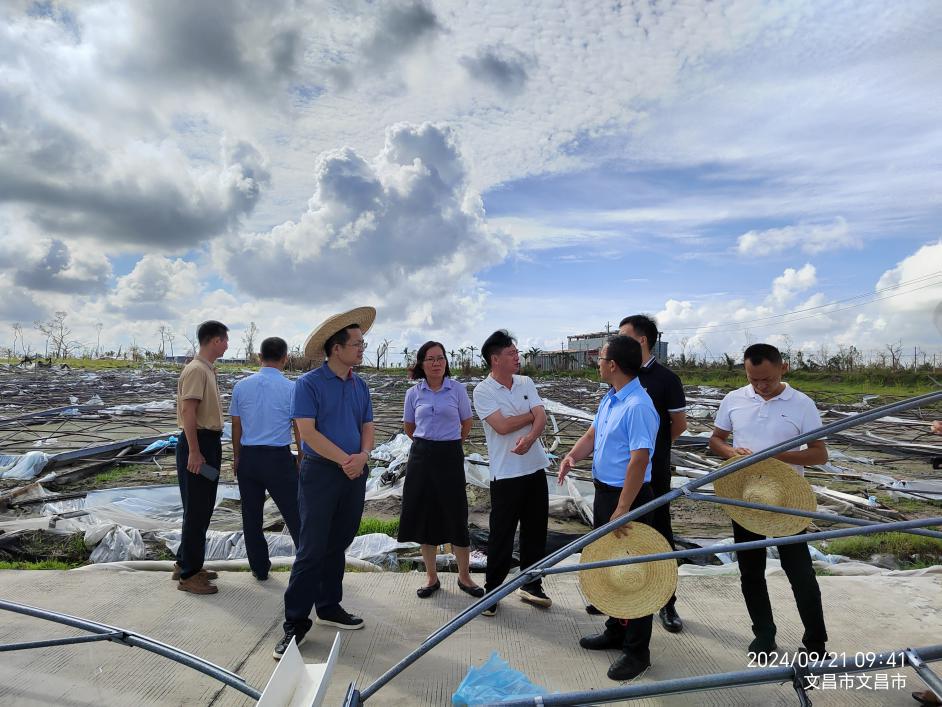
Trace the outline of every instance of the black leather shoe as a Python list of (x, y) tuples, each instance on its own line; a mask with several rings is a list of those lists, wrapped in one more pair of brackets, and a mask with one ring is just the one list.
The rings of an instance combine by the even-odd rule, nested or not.
[(422, 587), (416, 590), (416, 593), (419, 598), (429, 598), (440, 589), (441, 585), (438, 579), (433, 585), (427, 586)]
[(674, 633), (680, 633), (683, 629), (683, 623), (673, 606), (666, 606), (659, 610), (659, 618), (664, 628), (669, 632)]
[(749, 654), (762, 655), (767, 656), (767, 654), (777, 652), (778, 648), (774, 639), (756, 638), (749, 644), (748, 650)]
[(585, 608), (586, 613), (592, 615), (603, 615), (603, 612), (593, 605), (589, 603)]
[(616, 636), (606, 631), (599, 634), (580, 638), (579, 644), (582, 648), (590, 650), (597, 650), (620, 649), (623, 643), (623, 637)]
[(470, 595), (475, 598), (480, 598), (485, 595), (485, 591), (483, 587), (463, 584), (459, 579), (457, 582), (457, 584), (460, 590)]
[(650, 662), (643, 662), (632, 656), (623, 653), (611, 666), (606, 675), (612, 680), (624, 682), (629, 682), (641, 677), (645, 674), (650, 666)]

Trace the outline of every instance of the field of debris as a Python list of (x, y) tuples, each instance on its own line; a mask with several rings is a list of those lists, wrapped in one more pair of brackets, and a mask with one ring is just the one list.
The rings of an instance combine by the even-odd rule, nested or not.
[[(179, 538), (180, 503), (172, 452), (176, 433), (174, 399), (179, 368), (153, 366), (95, 371), (0, 366), (0, 563), (62, 563), (66, 567), (85, 562), (171, 558)], [(942, 438), (929, 434), (929, 421), (942, 416), (942, 406), (936, 405), (852, 428), (829, 439), (830, 463), (806, 471), (822, 510), (874, 520), (938, 516), (942, 510), (942, 471), (933, 468), (933, 459), (942, 464)], [(409, 440), (401, 435), (402, 403), (410, 382), (398, 373), (363, 371), (373, 395), (377, 435), (365, 516), (396, 520)], [(591, 380), (541, 377), (536, 380), (550, 417), (543, 443), (556, 462), (586, 429), (606, 388)], [(707, 454), (705, 445), (723, 389), (687, 388), (689, 429), (674, 448), (675, 484), (680, 485), (713, 469), (719, 461)], [(552, 530), (562, 539), (586, 532), (591, 516), (590, 465), (584, 462), (565, 486), (558, 488), (550, 475)], [(224, 444), (224, 462), (208, 557), (213, 560), (242, 558), (238, 492), (231, 473), (231, 446)], [(480, 424), (477, 420), (466, 450), (469, 505), (478, 545), (483, 549), (488, 516), (487, 453)], [(692, 542), (729, 537), (729, 520), (719, 506), (680, 499), (672, 506), (675, 534)], [(826, 424), (891, 401), (878, 390), (853, 402), (823, 393), (814, 396)], [(266, 509), (266, 527), (273, 556), (294, 554), (276, 509)], [(404, 550), (394, 542), (377, 540), (360, 557), (389, 566), (390, 553)], [(226, 408), (233, 383), (253, 371), (220, 372), (219, 383)], [(481, 378), (458, 377), (470, 386)]]

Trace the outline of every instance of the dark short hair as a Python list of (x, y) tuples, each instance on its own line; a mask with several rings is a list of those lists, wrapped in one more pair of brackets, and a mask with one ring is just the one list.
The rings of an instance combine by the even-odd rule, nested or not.
[(262, 361), (271, 362), (281, 361), (287, 354), (288, 348), (286, 341), (279, 337), (269, 337), (262, 341), (260, 347), (260, 357)]
[(359, 329), (360, 325), (356, 323), (353, 323), (333, 334), (324, 343), (324, 352), (326, 357), (329, 358), (334, 345), (346, 345), (350, 337), (349, 329)]
[(659, 335), (657, 324), (655, 319), (649, 315), (639, 314), (626, 317), (620, 322), (619, 327), (626, 325), (631, 325), (632, 329), (639, 335), (644, 336), (647, 340), (648, 348), (653, 350), (657, 343)]
[(481, 354), (485, 368), (491, 368), (491, 356), (499, 353), (505, 349), (516, 344), (516, 340), (511, 336), (507, 330), (502, 329), (494, 332), (487, 338), (481, 348)]
[(427, 379), (427, 376), (422, 365), (429, 350), (436, 347), (440, 347), (445, 357), (445, 376), (450, 378), (450, 368), (447, 357), (447, 353), (444, 345), (436, 341), (426, 341), (418, 350), (416, 356), (416, 363), (410, 370), (410, 378), (415, 379)]
[(773, 345), (761, 343), (751, 345), (744, 350), (744, 361), (748, 360), (753, 365), (758, 366), (764, 361), (768, 361), (774, 365), (780, 365), (783, 361), (780, 351)]
[(623, 373), (635, 377), (639, 374), (642, 363), (642, 352), (640, 343), (633, 338), (625, 335), (611, 336), (607, 341), (607, 358), (613, 361)]
[(199, 325), (197, 332), (198, 344), (203, 345), (209, 343), (213, 338), (225, 336), (229, 330), (225, 325), (218, 321), (214, 320), (208, 320)]

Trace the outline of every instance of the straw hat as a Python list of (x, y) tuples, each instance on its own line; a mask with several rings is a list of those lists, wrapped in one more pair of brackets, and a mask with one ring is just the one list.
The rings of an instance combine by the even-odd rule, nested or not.
[[(638, 618), (658, 612), (676, 591), (678, 573), (676, 560), (662, 560), (656, 561), (579, 571), (579, 579), (581, 590), (591, 603), (609, 616), (625, 619)], [(637, 556), (668, 552), (672, 550), (668, 542), (658, 531), (643, 523), (635, 522), (627, 524), (627, 537), (618, 538), (611, 532), (587, 546), (582, 553), (580, 562), (584, 563), (608, 560), (628, 556)]]
[(372, 307), (367, 306), (356, 308), (343, 313), (331, 316), (314, 329), (307, 338), (304, 345), (304, 356), (315, 361), (323, 361), (326, 357), (323, 350), (324, 343), (333, 335), (343, 329), (355, 324), (359, 325), (364, 335), (366, 334), (373, 324), (376, 316), (376, 310)]
[[(770, 458), (746, 467), (714, 481), (714, 489), (717, 496), (800, 510), (816, 511), (817, 507), (815, 495), (808, 481), (798, 474), (791, 465), (776, 459)], [(770, 537), (781, 537), (798, 534), (810, 525), (811, 518), (724, 505), (723, 509), (736, 523), (755, 533)], [(741, 457), (732, 457), (727, 464)]]

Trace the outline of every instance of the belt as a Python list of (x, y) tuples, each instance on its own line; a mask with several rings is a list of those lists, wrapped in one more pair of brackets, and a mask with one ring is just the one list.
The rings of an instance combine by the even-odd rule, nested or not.
[[(600, 481), (597, 479), (593, 478), (593, 484), (595, 489), (603, 491), (615, 492), (620, 493), (623, 489), (623, 487), (613, 486)], [(639, 491), (645, 487), (650, 485), (647, 481), (640, 486)]]
[(222, 430), (214, 430), (203, 428), (198, 428), (197, 431), (198, 434), (202, 434), (215, 436), (219, 436), (221, 437), (223, 433)]

